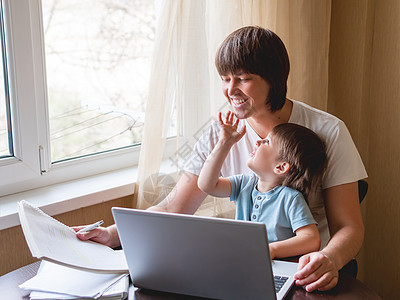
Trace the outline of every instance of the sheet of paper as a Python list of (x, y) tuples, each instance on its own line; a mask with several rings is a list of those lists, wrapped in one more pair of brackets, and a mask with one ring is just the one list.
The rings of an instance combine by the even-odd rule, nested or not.
[[(106, 290), (102, 296), (97, 299), (105, 299), (109, 300), (116, 299), (124, 299), (128, 297), (128, 294), (131, 290), (129, 286), (129, 279), (127, 275), (119, 280), (113, 285), (112, 285), (110, 289)], [(91, 298), (85, 298), (64, 294), (47, 292), (35, 291), (30, 292), (30, 300), (45, 300), (49, 299), (53, 300), (55, 299), (59, 300), (82, 299), (93, 299)], [(131, 292), (134, 293), (134, 290)]]
[[(30, 300), (44, 300), (48, 299), (55, 300), (55, 299), (60, 300), (64, 300), (78, 299), (82, 299), (82, 297), (77, 297), (69, 295), (62, 294), (56, 293), (45, 292), (37, 291), (32, 291), (30, 294)], [(92, 298), (86, 298), (89, 299), (94, 299)]]
[(48, 215), (24, 200), (19, 203), (19, 215), (23, 231), (28, 245), (34, 257), (46, 259), (53, 261), (77, 267), (103, 271), (108, 272), (116, 272), (125, 273), (128, 269), (123, 251), (116, 251), (104, 245), (90, 241), (82, 241), (77, 238), (75, 232), (69, 227)]
[[(111, 292), (115, 293), (123, 288), (122, 292), (128, 292), (128, 287), (125, 282), (121, 282), (119, 286), (114, 287), (113, 285), (123, 278), (128, 281), (128, 274), (118, 274), (98, 273), (71, 268), (45, 261), (42, 261), (40, 268), (37, 275), (20, 285), (20, 288), (37, 291), (65, 294), (80, 297), (89, 297), (91, 298), (100, 296), (106, 291), (109, 295)], [(113, 288), (121, 288), (116, 290)]]

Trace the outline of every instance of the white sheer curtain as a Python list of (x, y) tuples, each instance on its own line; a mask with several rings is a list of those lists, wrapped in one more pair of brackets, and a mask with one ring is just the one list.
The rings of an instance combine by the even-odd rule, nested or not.
[(171, 119), (172, 110), (174, 105), (181, 108), (182, 84), (182, 71), (185, 60), (184, 53), (186, 48), (185, 27), (187, 21), (187, 17), (183, 12), (184, 3), (188, 4), (188, 1), (178, 0), (172, 1), (161, 1), (160, 7), (160, 11), (156, 28), (156, 36), (151, 68), (150, 83), (146, 107), (144, 131), (139, 161), (138, 182), (138, 202), (137, 206), (141, 208), (146, 208), (152, 205), (157, 204), (158, 194), (162, 192), (159, 182), (161, 181), (158, 175), (161, 162), (166, 141), (167, 133)]
[[(257, 25), (271, 29), (279, 35), (287, 46), (291, 62), (291, 74), (289, 80), (289, 96), (321, 108), (325, 108), (327, 99), (329, 33), (330, 15), (330, 0), (311, 1), (305, 0), (163, 0), (161, 6), (159, 20), (156, 32), (156, 40), (146, 112), (144, 135), (139, 163), (138, 188), (138, 208), (146, 208), (159, 202), (171, 189), (171, 182), (163, 177), (158, 176), (165, 146), (167, 129), (170, 122), (172, 109), (175, 104), (178, 109), (178, 117), (177, 136), (181, 131), (182, 121), (188, 118), (194, 118), (198, 122), (186, 122), (185, 132), (194, 133), (199, 129), (190, 124), (205, 124), (226, 102), (221, 92), (220, 80), (214, 65), (214, 58), (217, 48), (227, 35), (236, 29), (248, 25)], [(210, 197), (203, 206), (204, 214), (224, 216), (225, 212), (232, 217), (229, 201), (221, 201)], [(191, 116), (181, 115), (181, 108), (185, 103), (185, 99), (194, 99), (202, 104), (193, 108)], [(181, 144), (179, 138), (176, 145), (177, 151)], [(196, 141), (192, 138), (191, 145)]]

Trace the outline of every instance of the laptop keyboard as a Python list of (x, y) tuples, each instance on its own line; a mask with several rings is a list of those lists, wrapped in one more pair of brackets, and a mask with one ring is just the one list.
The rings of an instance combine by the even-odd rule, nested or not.
[(290, 277), (284, 276), (280, 276), (276, 275), (274, 276), (275, 284), (276, 293), (280, 293), (279, 292), (285, 283), (288, 279)]

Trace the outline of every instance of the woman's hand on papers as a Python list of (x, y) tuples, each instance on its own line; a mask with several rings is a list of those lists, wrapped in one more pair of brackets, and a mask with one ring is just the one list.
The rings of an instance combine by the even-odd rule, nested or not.
[(96, 242), (113, 248), (116, 247), (120, 246), (120, 243), (115, 224), (106, 228), (104, 227), (98, 227), (90, 231), (82, 233), (77, 232), (86, 226), (77, 226), (71, 227), (76, 233), (77, 237), (81, 240), (85, 241), (87, 240), (91, 240)]

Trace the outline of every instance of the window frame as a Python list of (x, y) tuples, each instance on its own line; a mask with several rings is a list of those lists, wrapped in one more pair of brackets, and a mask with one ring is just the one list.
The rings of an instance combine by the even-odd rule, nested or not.
[[(30, 20), (29, 12), (21, 1), (3, 1), (2, 6), (3, 10), (5, 50), (6, 54), (6, 60), (4, 63), (7, 69), (8, 93), (10, 108), (11, 120), (11, 124), (13, 131), (12, 139), (14, 152), (12, 157), (5, 158), (0, 161), (1, 171), (1, 185), (5, 185), (14, 184), (19, 181), (25, 181), (37, 177), (40, 173), (40, 168), (39, 161), (32, 149), (39, 149), (39, 129), (35, 126), (30, 126), (38, 124), (38, 115), (35, 113), (36, 109), (36, 94), (31, 92), (35, 90), (34, 79), (34, 73), (32, 41), (32, 36), (28, 34), (30, 26), (29, 24)], [(19, 99), (25, 99), (21, 102)]]
[[(139, 159), (140, 145), (52, 164), (51, 165), (49, 123), (47, 103), (46, 73), (41, 0), (2, 0), (7, 59), (5, 63), (8, 68), (9, 96), (13, 133), (14, 157), (0, 159), (0, 196), (8, 195), (14, 193), (86, 177), (115, 170), (136, 166)], [(166, 144), (165, 157), (172, 156), (176, 148), (177, 138), (170, 138)], [(193, 106), (187, 103), (183, 107), (183, 115), (185, 115), (185, 107), (192, 112)], [(189, 123), (187, 118), (183, 117), (183, 129)], [(192, 119), (191, 127), (194, 125)]]

